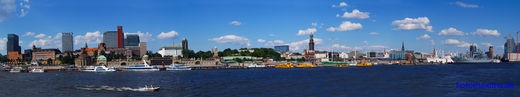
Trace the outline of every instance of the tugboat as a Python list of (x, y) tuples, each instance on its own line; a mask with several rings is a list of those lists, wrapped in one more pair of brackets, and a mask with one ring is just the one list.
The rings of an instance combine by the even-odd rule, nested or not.
[(159, 71), (160, 69), (156, 66), (151, 66), (146, 63), (147, 62), (143, 60), (144, 64), (138, 64), (128, 67), (124, 68), (124, 71)]
[(172, 64), (171, 64), (169, 68), (168, 68), (165, 70), (172, 71), (187, 71), (192, 69), (186, 66), (181, 66), (178, 64), (174, 64), (176, 63)]

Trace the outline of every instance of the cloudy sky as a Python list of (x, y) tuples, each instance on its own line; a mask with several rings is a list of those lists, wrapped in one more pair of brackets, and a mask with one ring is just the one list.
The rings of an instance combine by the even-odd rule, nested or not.
[(518, 0), (366, 0), (156, 0), (150, 1), (142, 0), (5, 0), (0, 0), (0, 53), (5, 54), (7, 37), (8, 33), (18, 34), (21, 39), (20, 44), (24, 50), (33, 45), (45, 48), (61, 48), (60, 32), (74, 32), (74, 39), (75, 49), (79, 49), (86, 42), (92, 47), (96, 47), (98, 42), (102, 42), (102, 32), (116, 30), (118, 25), (123, 25), (124, 33), (135, 33), (140, 35), (142, 41), (148, 42), (148, 49), (155, 52), (162, 46), (171, 45), (173, 40), (177, 45), (184, 36), (189, 40), (190, 49), (206, 51), (215, 46), (221, 49), (228, 48), (236, 48), (271, 47), (285, 44), (290, 45), (290, 50), (301, 52), (307, 45), (309, 34), (314, 33), (316, 44), (318, 50), (327, 50), (348, 51), (352, 50), (371, 51), (383, 51), (383, 49), (397, 49), (401, 47), (401, 42), (404, 41), (406, 48), (429, 53), (434, 47), (450, 52), (465, 52), (470, 44), (477, 44), (479, 48), (487, 50), (487, 46), (495, 46), (496, 53), (502, 53), (505, 37), (520, 30), (519, 12), (520, 8)]

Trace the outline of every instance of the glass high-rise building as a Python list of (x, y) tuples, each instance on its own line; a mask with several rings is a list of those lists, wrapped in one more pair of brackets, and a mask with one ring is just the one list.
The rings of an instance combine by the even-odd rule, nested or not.
[(73, 33), (71, 32), (67, 32), (69, 33), (62, 33), (62, 51), (65, 52), (70, 52), (74, 50), (73, 47)]
[(125, 42), (125, 46), (139, 46), (140, 41), (139, 37), (140, 38), (138, 34), (127, 34), (126, 37)]
[(15, 51), (19, 53), (21, 53), (21, 47), (19, 45), (19, 37), (15, 34), (8, 34), (7, 48), (7, 52), (11, 52)]
[(103, 34), (103, 43), (105, 43), (107, 48), (118, 48), (118, 32), (116, 31), (105, 31)]
[(290, 51), (289, 50), (289, 45), (282, 45), (278, 46), (275, 46), (274, 49), (276, 51), (282, 53)]
[(184, 49), (188, 49), (188, 42), (186, 38), (183, 38), (182, 42), (181, 42), (183, 50)]

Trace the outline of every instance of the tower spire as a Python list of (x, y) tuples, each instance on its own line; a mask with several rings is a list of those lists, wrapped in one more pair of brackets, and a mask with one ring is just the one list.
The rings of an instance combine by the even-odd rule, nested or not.
[(309, 45), (309, 49), (310, 51), (314, 51), (314, 44), (313, 37), (313, 33), (310, 34)]
[(402, 51), (405, 51), (404, 42), (403, 40), (402, 43)]

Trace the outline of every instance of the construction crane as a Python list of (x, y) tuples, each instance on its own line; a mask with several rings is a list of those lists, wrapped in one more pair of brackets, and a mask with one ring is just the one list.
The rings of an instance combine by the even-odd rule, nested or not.
[(518, 62), (519, 48), (520, 45), (519, 40), (519, 34), (520, 30), (518, 31), (517, 32), (517, 42), (515, 43), (516, 47), (516, 59)]

